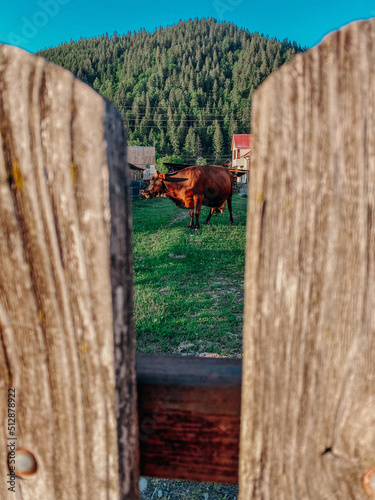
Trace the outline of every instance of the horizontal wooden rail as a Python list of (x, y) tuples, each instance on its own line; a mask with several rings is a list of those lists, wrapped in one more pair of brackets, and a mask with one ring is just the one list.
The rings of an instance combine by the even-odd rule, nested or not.
[(242, 359), (184, 357), (176, 356), (137, 355), (137, 373), (140, 440), (141, 474), (147, 476), (174, 479), (215, 482), (230, 484), (238, 484), (238, 463), (241, 393)]

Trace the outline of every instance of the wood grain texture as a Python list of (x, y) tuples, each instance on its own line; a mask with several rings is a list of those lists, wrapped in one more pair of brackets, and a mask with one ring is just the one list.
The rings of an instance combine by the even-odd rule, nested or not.
[(252, 126), (254, 146), (248, 211), (242, 419), (240, 463), (240, 499), (285, 500), (368, 499), (362, 485), (362, 475), (375, 464), (375, 341), (374, 333), (375, 289), (375, 20), (352, 24), (326, 37), (319, 46), (300, 55), (266, 80), (253, 97)]
[(137, 366), (141, 467), (141, 473), (146, 476), (217, 482), (232, 484), (238, 484), (238, 464), (240, 417), (242, 360), (236, 359), (217, 359), (205, 358), (137, 355)]
[[(122, 491), (133, 492), (121, 498), (136, 498), (138, 484), (134, 465), (137, 461), (136, 430), (133, 417), (119, 427), (122, 436), (128, 426), (129, 449), (119, 471), (115, 406), (114, 352), (113, 331), (118, 343), (121, 336), (116, 325), (125, 325), (131, 337), (131, 325), (128, 321), (131, 293), (130, 255), (123, 270), (115, 258), (116, 252), (129, 247), (127, 191), (123, 184), (112, 186), (126, 166), (123, 154), (126, 145), (118, 113), (97, 94), (66, 71), (13, 47), (0, 46), (0, 333), (0, 406), (2, 414), (0, 433), (0, 497), (24, 499), (119, 499), (119, 473)], [(30, 479), (16, 479), (17, 496), (10, 492), (4, 479), (7, 473), (7, 394), (9, 386), (16, 389), (17, 446), (32, 452), (39, 468)], [(135, 411), (134, 368), (132, 345), (129, 341), (116, 357), (122, 366), (121, 379), (129, 391), (118, 411), (119, 418), (124, 418), (124, 404), (128, 413)], [(115, 211), (123, 210), (122, 222), (116, 212), (111, 236), (111, 210)], [(112, 296), (125, 296), (122, 303), (114, 301), (112, 310)], [(111, 256), (114, 263), (111, 277)]]
[(133, 309), (133, 261), (130, 177), (126, 160), (126, 144), (122, 120), (117, 112), (115, 117), (111, 114), (112, 106), (107, 102), (107, 113), (105, 122), (105, 135), (107, 143), (107, 155), (109, 166), (110, 205), (111, 215), (111, 236), (110, 241), (111, 275), (115, 356), (116, 410), (118, 433), (119, 463), (120, 498), (132, 500), (139, 497), (139, 458), (138, 435), (137, 395), (136, 384), (135, 357), (136, 348)]

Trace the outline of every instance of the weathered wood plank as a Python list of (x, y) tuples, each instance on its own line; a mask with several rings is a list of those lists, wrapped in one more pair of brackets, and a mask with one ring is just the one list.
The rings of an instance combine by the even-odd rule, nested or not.
[(190, 480), (219, 482), (229, 484), (238, 484), (238, 465), (242, 360), (186, 357), (174, 357), (137, 355), (137, 371), (141, 464), (141, 474), (154, 477), (186, 479)]
[(112, 106), (107, 102), (107, 115), (104, 121), (109, 169), (110, 202), (111, 218), (111, 235), (110, 244), (113, 323), (115, 354), (116, 410), (118, 433), (119, 463), (120, 498), (132, 500), (139, 497), (139, 458), (138, 435), (137, 395), (136, 386), (135, 357), (136, 350), (133, 311), (133, 262), (132, 239), (131, 199), (128, 166), (126, 162), (126, 151), (123, 125), (119, 113), (114, 118)]
[[(16, 388), (16, 446), (30, 452), (36, 460), (37, 470), (31, 477), (16, 480), (16, 498), (4, 479), (0, 483), (0, 498), (97, 499), (119, 498), (117, 430), (116, 422), (113, 331), (117, 345), (131, 335), (131, 284), (127, 190), (123, 184), (125, 141), (119, 116), (101, 97), (66, 71), (13, 47), (0, 46), (0, 318), (1, 348), (0, 397), (2, 412), (0, 435), (0, 478), (7, 478), (8, 429), (6, 412), (8, 388)], [(128, 341), (116, 351), (116, 374), (123, 385), (118, 406), (121, 468), (120, 473), (122, 498), (135, 498), (137, 493), (137, 429), (135, 424), (134, 353), (132, 342)], [(127, 256), (117, 260), (117, 253), (123, 249)], [(113, 214), (110, 249), (111, 210)]]
[(240, 499), (341, 499), (368, 499), (363, 486), (363, 475), (375, 465), (375, 339), (374, 335), (375, 285), (375, 20), (355, 23), (327, 37), (319, 46), (301, 55), (267, 79), (254, 96), (252, 116), (254, 147), (249, 200), (244, 342), (244, 359), (240, 469)]

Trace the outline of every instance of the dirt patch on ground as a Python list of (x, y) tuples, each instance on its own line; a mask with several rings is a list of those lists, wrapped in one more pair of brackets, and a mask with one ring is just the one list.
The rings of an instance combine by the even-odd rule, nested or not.
[(214, 305), (218, 305), (218, 301), (214, 300), (220, 297), (231, 295), (235, 294), (237, 299), (240, 301), (244, 301), (244, 282), (234, 283), (229, 280), (222, 277), (223, 276), (218, 276), (216, 279), (207, 285), (206, 292), (210, 294), (214, 301)]
[(183, 211), (176, 216), (174, 218), (169, 224), (168, 222), (168, 226), (171, 226), (177, 222), (178, 222), (189, 217), (189, 211), (185, 210), (187, 211)]

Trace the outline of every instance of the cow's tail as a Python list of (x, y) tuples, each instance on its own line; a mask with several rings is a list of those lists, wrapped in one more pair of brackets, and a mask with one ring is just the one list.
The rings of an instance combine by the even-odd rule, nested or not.
[(237, 178), (236, 174), (230, 174), (232, 175), (231, 184), (231, 190), (230, 195), (232, 198), (233, 194), (233, 192), (234, 180), (236, 176)]
[(227, 201), (228, 201), (228, 208), (230, 216), (230, 224), (233, 225), (233, 221), (232, 206), (233, 187), (234, 182), (234, 178), (235, 178), (233, 174), (230, 175), (232, 175), (231, 184), (231, 189), (230, 194)]

